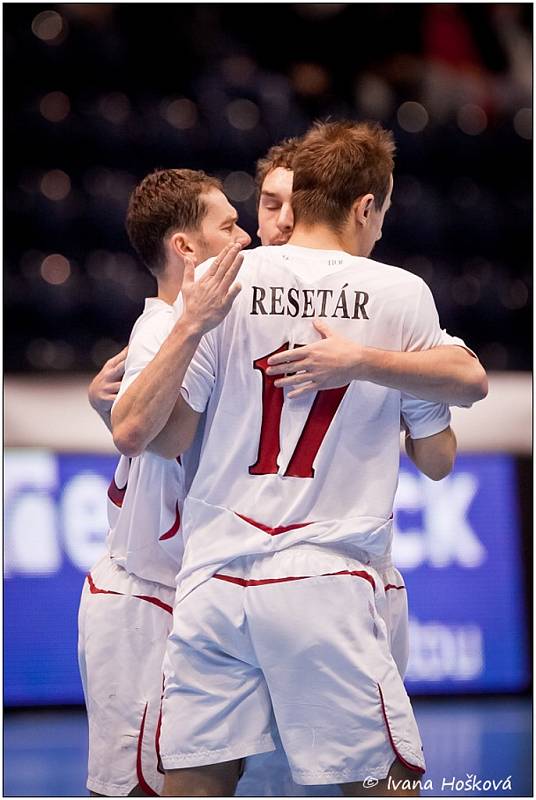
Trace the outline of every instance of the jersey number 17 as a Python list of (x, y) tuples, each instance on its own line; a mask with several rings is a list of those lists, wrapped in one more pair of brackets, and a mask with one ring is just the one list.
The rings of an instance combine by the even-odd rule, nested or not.
[[(252, 366), (262, 373), (262, 419), (257, 459), (249, 468), (249, 473), (253, 475), (275, 474), (279, 472), (277, 461), (280, 451), (280, 422), (285, 400), (283, 388), (273, 385), (278, 376), (267, 375), (268, 360), (271, 356), (289, 349), (289, 343), (287, 342), (276, 350), (254, 361)], [(301, 434), (284, 473), (285, 477), (314, 478), (313, 462), (336, 412), (348, 388), (347, 386), (317, 392)]]

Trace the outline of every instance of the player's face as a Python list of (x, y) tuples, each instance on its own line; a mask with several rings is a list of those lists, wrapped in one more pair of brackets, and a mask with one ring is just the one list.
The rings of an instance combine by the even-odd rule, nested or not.
[(238, 217), (237, 212), (220, 190), (215, 188), (202, 195), (207, 208), (207, 212), (203, 220), (199, 231), (191, 236), (192, 242), (195, 250), (194, 259), (198, 265), (208, 258), (216, 256), (226, 245), (232, 242), (240, 242), (244, 248), (249, 245), (251, 241), (250, 235), (237, 225)]
[(391, 196), (393, 188), (393, 179), (390, 175), (389, 189), (382, 207), (379, 211), (373, 206), (369, 219), (369, 223), (366, 230), (366, 249), (365, 256), (368, 257), (372, 252), (375, 245), (382, 237), (382, 229), (385, 216), (391, 205)]
[(283, 167), (277, 167), (269, 172), (262, 183), (258, 214), (258, 235), (263, 245), (276, 245), (285, 244), (290, 237), (294, 226), (294, 218), (291, 203), (293, 172)]

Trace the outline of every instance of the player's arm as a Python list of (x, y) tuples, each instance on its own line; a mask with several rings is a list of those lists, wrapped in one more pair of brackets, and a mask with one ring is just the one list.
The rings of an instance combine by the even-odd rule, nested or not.
[(406, 427), (405, 448), (408, 456), (419, 470), (434, 481), (440, 480), (448, 475), (452, 471), (456, 455), (457, 447), (456, 436), (450, 426), (440, 432), (423, 438), (412, 438)]
[(88, 388), (88, 398), (91, 406), (99, 415), (109, 430), (112, 431), (111, 418), (111, 409), (119, 391), (121, 382), (125, 369), (125, 364), (128, 348), (128, 346), (107, 361), (99, 372), (94, 378)]
[(352, 380), (364, 380), (406, 392), (427, 401), (447, 403), (451, 405), (469, 405), (487, 396), (488, 386), (486, 374), (478, 359), (463, 347), (456, 345), (436, 346), (431, 349), (399, 352), (366, 347), (333, 332), (324, 322), (315, 320), (313, 324), (322, 336), (320, 341), (272, 356), (268, 361), (268, 375), (282, 375), (291, 369), (293, 374), (278, 379), (274, 385), (292, 387), (289, 398), (308, 392), (344, 386)]
[(147, 450), (157, 454), (164, 458), (173, 459), (188, 450), (192, 443), (202, 414), (194, 411), (186, 401), (179, 395), (169, 418), (160, 433), (147, 445)]
[[(185, 259), (183, 287), (184, 312), (153, 359), (119, 399), (112, 409), (112, 428), (115, 446), (126, 456), (138, 456), (152, 442), (151, 450), (167, 457), (178, 456), (179, 450), (172, 455), (169, 448), (173, 446), (174, 438), (168, 438), (164, 428), (176, 406), (180, 409), (181, 405), (179, 394), (185, 373), (204, 333), (216, 326), (225, 317), (240, 289), (239, 285), (233, 283), (241, 266), (240, 245), (233, 244), (223, 251), (199, 281), (194, 281), (194, 265), (189, 259)], [(177, 420), (182, 424), (182, 417)], [(171, 429), (176, 430), (173, 423)]]

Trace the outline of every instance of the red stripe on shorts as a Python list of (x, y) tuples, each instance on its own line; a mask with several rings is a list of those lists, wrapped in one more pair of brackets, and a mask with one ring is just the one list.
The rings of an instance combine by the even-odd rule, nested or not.
[(161, 700), (159, 716), (155, 736), (155, 747), (157, 758), (157, 771), (161, 774), (166, 775), (162, 765), (160, 750), (160, 741), (162, 718), (162, 702)]
[[(173, 608), (159, 599), (151, 596), (137, 595), (130, 595), (135, 598), (143, 600), (159, 607), (171, 614), (173, 613)], [(96, 594), (101, 593), (122, 596), (128, 596), (123, 593), (111, 590), (102, 589), (96, 586), (92, 578), (91, 573), (87, 573), (87, 578), (91, 594)]]
[(398, 759), (407, 769), (423, 774), (426, 771), (421, 767), (411, 764), (404, 759), (397, 750), (390, 728), (386, 712), (382, 690), (380, 685), (377, 683), (382, 708), (382, 712), (390, 743), (395, 754)]
[(145, 724), (148, 707), (148, 703), (146, 703), (139, 733), (138, 739), (137, 750), (136, 769), (139, 787), (149, 796), (159, 796), (157, 792), (152, 789), (147, 783), (143, 775), (142, 762), (142, 747)]
[(346, 575), (363, 578), (368, 581), (375, 591), (375, 582), (372, 576), (364, 571), (358, 570), (352, 571), (344, 570), (338, 572), (321, 574), (316, 576), (291, 576), (279, 578), (252, 580), (245, 579), (238, 577), (217, 573), (212, 577), (225, 581), (239, 585), (247, 588), (252, 587), (277, 583), (303, 580), (315, 577), (324, 577)]
[(236, 512), (234, 514), (249, 524), (270, 535), (274, 536), (293, 530), (305, 527), (313, 523), (312, 522), (304, 523), (298, 523), (287, 526), (283, 526), (272, 528)]

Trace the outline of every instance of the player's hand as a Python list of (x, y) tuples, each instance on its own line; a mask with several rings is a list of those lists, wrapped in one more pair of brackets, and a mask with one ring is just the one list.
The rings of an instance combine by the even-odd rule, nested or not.
[(322, 337), (320, 341), (271, 356), (268, 360), (267, 375), (287, 375), (275, 381), (275, 387), (293, 387), (288, 396), (292, 398), (310, 392), (341, 387), (346, 385), (358, 376), (360, 355), (363, 350), (362, 346), (333, 332), (325, 322), (314, 319), (313, 324)]
[(182, 320), (188, 322), (196, 332), (203, 334), (215, 327), (222, 321), (229, 312), (236, 297), (241, 289), (240, 285), (234, 282), (243, 261), (243, 256), (240, 252), (241, 243), (234, 243), (225, 247), (215, 259), (211, 266), (197, 282), (194, 277), (194, 263), (189, 257), (184, 258), (184, 274), (182, 288), (182, 293), (184, 304), (184, 309)]
[(91, 383), (88, 389), (88, 398), (91, 405), (101, 416), (109, 413), (116, 398), (125, 369), (125, 362), (128, 350), (128, 347), (125, 348), (107, 361)]

